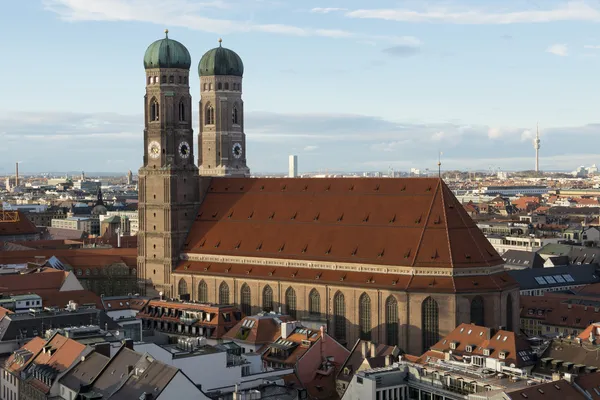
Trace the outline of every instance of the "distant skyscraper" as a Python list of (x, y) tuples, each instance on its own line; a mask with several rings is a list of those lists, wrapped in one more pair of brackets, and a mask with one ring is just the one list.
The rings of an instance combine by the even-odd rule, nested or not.
[(133, 181), (133, 175), (131, 170), (129, 170), (127, 174), (127, 183), (128, 185), (132, 185)]
[(539, 151), (540, 147), (539, 128), (539, 123), (536, 128), (536, 137), (533, 142), (535, 151), (536, 152), (535, 157), (536, 157), (535, 162), (535, 171), (539, 173)]
[(294, 178), (298, 176), (298, 159), (297, 155), (290, 155), (289, 158), (289, 169), (288, 176), (292, 178)]

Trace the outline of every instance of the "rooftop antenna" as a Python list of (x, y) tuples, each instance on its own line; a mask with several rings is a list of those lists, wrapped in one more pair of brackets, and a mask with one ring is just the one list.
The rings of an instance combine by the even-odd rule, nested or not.
[(441, 177), (441, 157), (443, 153), (440, 151), (438, 155), (438, 164), (437, 162), (438, 168), (438, 175), (440, 179)]
[(539, 121), (536, 125), (536, 137), (534, 140), (535, 158), (536, 156), (535, 163), (535, 170), (537, 174), (539, 171), (539, 151), (540, 147), (539, 128)]

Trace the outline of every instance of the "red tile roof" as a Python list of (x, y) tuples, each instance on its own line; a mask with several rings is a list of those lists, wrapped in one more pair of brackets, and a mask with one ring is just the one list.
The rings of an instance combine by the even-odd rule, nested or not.
[[(280, 336), (280, 324), (274, 319), (277, 318), (282, 322), (290, 321), (291, 317), (284, 315), (277, 315), (272, 317), (268, 316), (248, 316), (244, 318), (226, 333), (223, 337), (225, 339), (234, 340), (238, 340), (256, 345), (271, 343)], [(252, 328), (246, 328), (250, 324)]]
[(213, 178), (186, 242), (185, 251), (189, 253), (258, 257), (425, 267), (465, 268), (502, 265), (503, 261), (440, 178), (375, 179), (365, 178), (331, 179)]
[(49, 269), (42, 273), (19, 274), (9, 275), (0, 275), (0, 293), (12, 294), (35, 293), (40, 290), (53, 290), (58, 291), (62, 286), (69, 272)]

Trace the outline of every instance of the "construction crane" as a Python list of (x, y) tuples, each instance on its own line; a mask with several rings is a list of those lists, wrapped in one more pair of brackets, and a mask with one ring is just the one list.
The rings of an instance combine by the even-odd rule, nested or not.
[(20, 219), (18, 211), (13, 211), (3, 210), (3, 209), (0, 203), (0, 223), (14, 223), (19, 222)]

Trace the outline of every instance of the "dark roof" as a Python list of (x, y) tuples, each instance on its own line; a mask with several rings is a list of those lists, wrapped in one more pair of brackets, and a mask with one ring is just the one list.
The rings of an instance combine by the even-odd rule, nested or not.
[[(557, 366), (550, 361), (559, 360), (566, 362), (573, 363), (572, 368), (576, 365), (600, 368), (600, 361), (595, 350), (591, 352), (589, 344), (585, 345), (579, 344), (576, 340), (560, 339), (554, 339), (539, 359), (533, 371), (535, 373), (551, 376), (554, 371), (555, 373)], [(575, 372), (573, 371), (565, 370), (565, 365), (559, 367), (561, 372)], [(575, 373), (582, 374), (586, 372), (584, 368)]]
[[(347, 358), (340, 368), (336, 379), (347, 382), (350, 382), (356, 372), (361, 366), (366, 358), (369, 363), (370, 367), (375, 368), (385, 366), (385, 356), (392, 355), (396, 358), (400, 351), (397, 347), (383, 344), (376, 344), (368, 341), (358, 339)], [(366, 344), (367, 357), (363, 356), (363, 343)], [(375, 346), (375, 357), (371, 357), (371, 346)], [(348, 368), (348, 374), (344, 373), (346, 368)]]
[(545, 383), (543, 384), (526, 387), (526, 388), (505, 393), (508, 399), (521, 400), (557, 399), (568, 400), (583, 400), (587, 398), (573, 386), (563, 379), (558, 381)]
[(600, 282), (600, 274), (598, 271), (599, 266), (595, 264), (589, 264), (587, 265), (582, 265), (533, 269), (513, 270), (508, 271), (508, 274), (519, 283), (521, 290), (525, 290), (542, 288), (568, 286), (585, 285)]
[(109, 358), (97, 352), (92, 352), (92, 353), (84, 357), (82, 362), (80, 362), (60, 379), (61, 383), (72, 390), (78, 392), (83, 385), (87, 385), (93, 382), (110, 360)]
[(600, 372), (596, 372), (598, 373), (588, 374), (575, 378), (575, 382), (580, 388), (584, 390), (589, 394), (591, 399), (596, 400), (600, 399)]
[(356, 263), (415, 267), (474, 268), (498, 266), (504, 262), (443, 181), (438, 178), (413, 178), (387, 179), (359, 178), (337, 179), (299, 178), (212, 178), (185, 245), (185, 252), (190, 253)]
[(600, 248), (596, 248), (577, 246), (572, 246), (569, 256), (572, 263), (575, 264), (585, 264), (600, 263)]
[(94, 381), (89, 390), (95, 393), (100, 394), (105, 398), (109, 398), (117, 390), (127, 381), (131, 372), (127, 367), (132, 367), (137, 364), (139, 360), (143, 358), (143, 355), (132, 350), (124, 346), (122, 346), (117, 353), (112, 358), (98, 378)]
[(159, 395), (179, 371), (177, 368), (152, 359), (144, 355), (137, 363), (126, 381), (120, 389), (109, 398), (114, 400), (123, 399), (123, 400), (138, 399), (144, 393), (152, 394), (152, 398), (159, 398)]
[(502, 257), (507, 265), (512, 265), (521, 267), (526, 268), (543, 268), (544, 260), (538, 253), (534, 252), (519, 250), (509, 250), (503, 254)]

